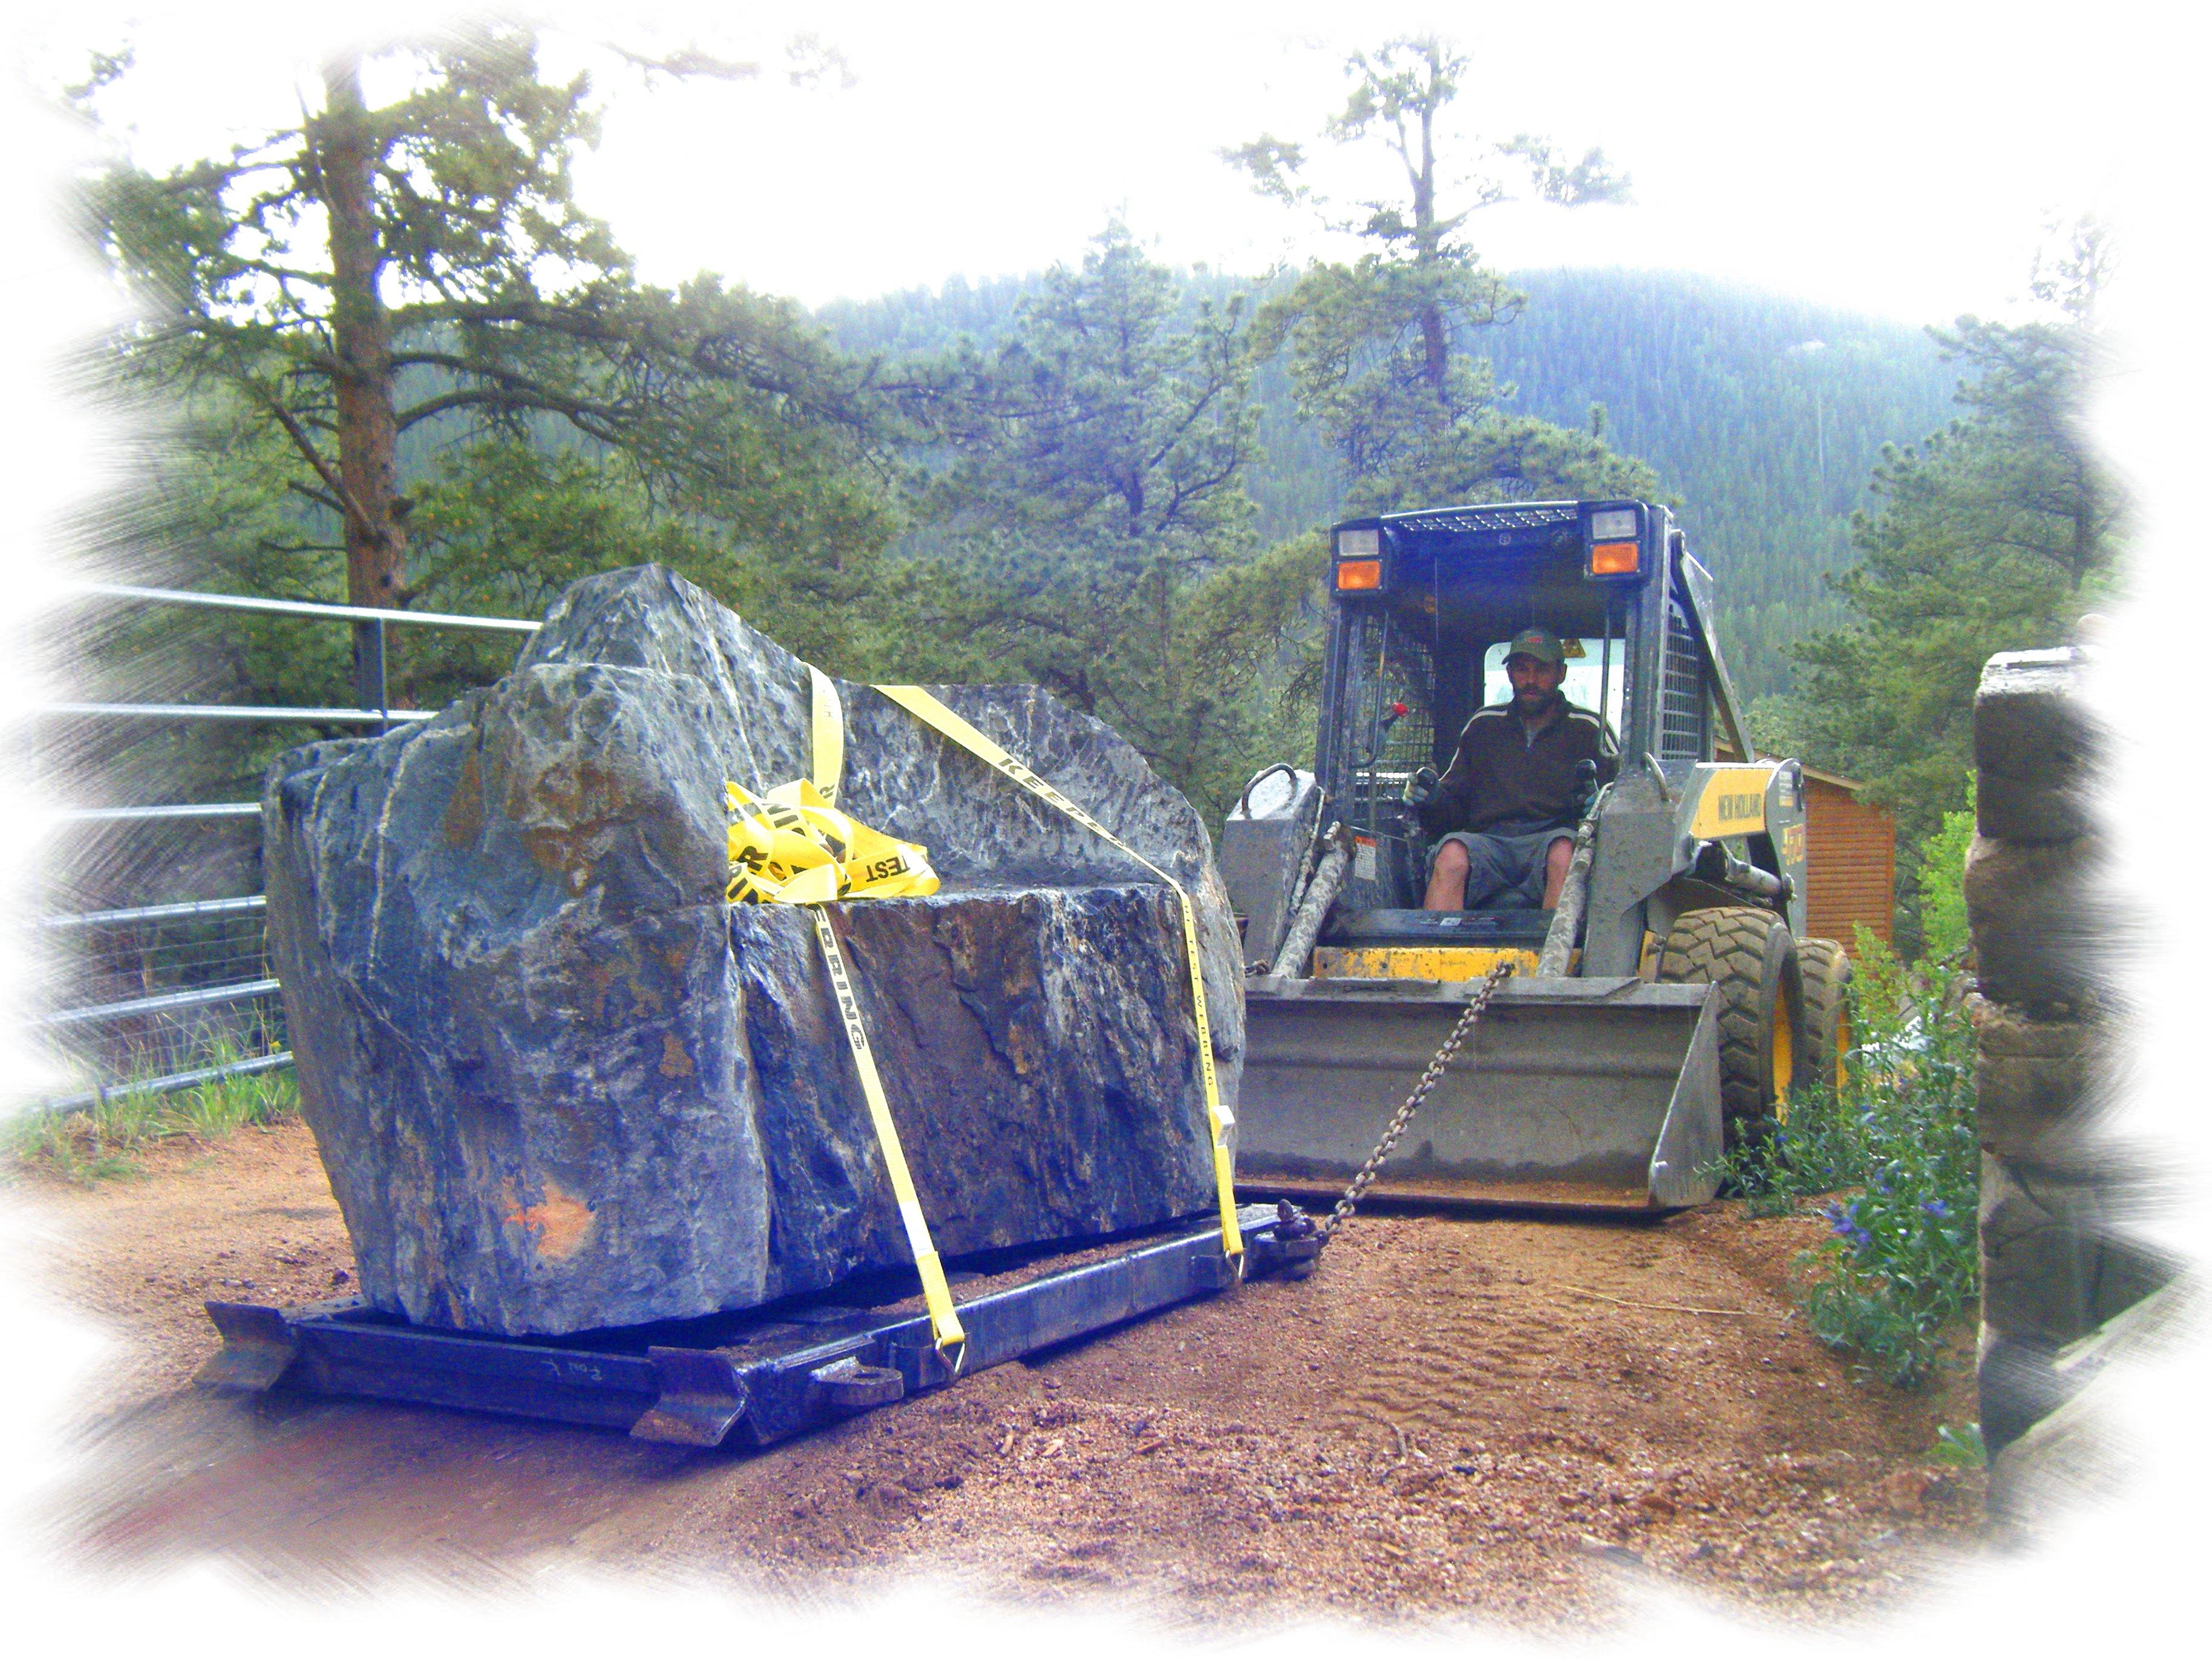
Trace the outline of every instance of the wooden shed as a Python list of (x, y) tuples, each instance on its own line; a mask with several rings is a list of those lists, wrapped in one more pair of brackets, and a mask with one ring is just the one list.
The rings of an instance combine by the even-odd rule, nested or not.
[(1853, 781), (1807, 766), (1803, 769), (1807, 828), (1808, 934), (1840, 941), (1849, 951), (1855, 946), (1856, 925), (1863, 923), (1885, 944), (1893, 943), (1895, 869), (1895, 825), (1888, 812), (1857, 799), (1860, 786)]

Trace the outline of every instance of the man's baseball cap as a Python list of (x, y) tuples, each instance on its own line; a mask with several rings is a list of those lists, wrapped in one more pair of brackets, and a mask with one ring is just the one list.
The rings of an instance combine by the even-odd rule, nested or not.
[(1538, 625), (1533, 625), (1521, 630), (1513, 636), (1509, 645), (1505, 659), (1509, 661), (1516, 655), (1525, 655), (1540, 662), (1554, 665), (1564, 665), (1565, 653), (1559, 638), (1552, 629)]

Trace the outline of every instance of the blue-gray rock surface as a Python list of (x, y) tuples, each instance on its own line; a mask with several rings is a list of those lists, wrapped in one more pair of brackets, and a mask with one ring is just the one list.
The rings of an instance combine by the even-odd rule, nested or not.
[[(425, 721), (380, 738), (315, 744), (281, 758), (264, 786), (269, 928), (307, 1115), (354, 1242), (365, 1297), (421, 1324), (507, 1334), (556, 1333), (741, 1309), (911, 1260), (805, 913), (726, 903), (725, 779), (760, 793), (807, 771), (811, 697), (805, 665), (682, 578), (650, 566), (586, 579), (563, 595), (507, 676)], [(1210, 1210), (1212, 1168), (1176, 900), (1148, 872), (860, 684), (841, 683), (848, 732), (842, 806), (873, 826), (927, 847), (944, 887), (931, 898), (860, 900), (833, 907), (916, 1186), (942, 1255), (1085, 1237)], [(1217, 1064), (1232, 1109), (1243, 1039), (1236, 929), (1198, 813), (1112, 731), (1029, 686), (933, 688), (942, 699), (1185, 884), (1196, 902)]]

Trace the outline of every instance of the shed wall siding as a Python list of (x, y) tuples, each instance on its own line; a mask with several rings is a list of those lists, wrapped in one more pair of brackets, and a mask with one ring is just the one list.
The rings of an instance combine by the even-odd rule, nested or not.
[(1894, 824), (1887, 813), (1855, 800), (1848, 791), (1814, 778), (1806, 779), (1808, 885), (1808, 932), (1811, 936), (1837, 939), (1849, 950), (1854, 945), (1856, 924), (1864, 923), (1885, 944), (1892, 943), (1894, 900)]

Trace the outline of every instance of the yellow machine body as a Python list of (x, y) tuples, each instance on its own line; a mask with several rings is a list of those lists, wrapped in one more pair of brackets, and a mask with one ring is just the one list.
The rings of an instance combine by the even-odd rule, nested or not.
[(1516, 947), (1419, 946), (1320, 946), (1314, 952), (1310, 971), (1312, 977), (1335, 979), (1407, 979), (1441, 982), (1456, 982), (1483, 978), (1500, 960), (1512, 963), (1517, 974), (1534, 975), (1540, 954), (1532, 949)]

